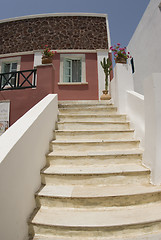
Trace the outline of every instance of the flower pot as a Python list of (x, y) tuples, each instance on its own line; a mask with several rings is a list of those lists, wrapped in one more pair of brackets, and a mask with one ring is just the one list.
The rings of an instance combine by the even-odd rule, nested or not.
[(109, 95), (107, 90), (104, 90), (102, 91), (103, 93), (100, 98), (102, 100), (110, 100), (111, 98), (110, 93)]
[(123, 57), (117, 57), (115, 60), (116, 63), (120, 63), (125, 64), (127, 63), (127, 59)]
[(42, 64), (47, 64), (52, 63), (52, 57), (42, 57)]

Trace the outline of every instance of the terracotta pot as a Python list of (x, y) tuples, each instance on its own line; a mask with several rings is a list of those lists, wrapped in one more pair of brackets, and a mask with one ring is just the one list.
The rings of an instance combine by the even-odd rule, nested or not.
[(52, 63), (52, 57), (42, 57), (42, 64), (47, 64)]
[(116, 63), (120, 63), (125, 64), (127, 63), (127, 59), (123, 57), (117, 57), (115, 60)]
[(109, 95), (107, 90), (104, 90), (102, 91), (103, 93), (100, 98), (102, 100), (110, 100), (111, 98), (110, 93)]

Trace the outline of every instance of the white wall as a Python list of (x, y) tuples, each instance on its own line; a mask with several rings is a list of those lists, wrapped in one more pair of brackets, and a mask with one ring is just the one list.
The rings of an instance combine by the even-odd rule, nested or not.
[(135, 72), (133, 75), (134, 79), (134, 90), (142, 94), (144, 94), (144, 80), (148, 78), (146, 77), (148, 76), (154, 72), (161, 72), (161, 46), (160, 42), (161, 36), (161, 11), (158, 6), (161, 1), (161, 0), (151, 0), (133, 36), (129, 43), (128, 48), (128, 49), (133, 57), (134, 58)]
[(117, 106), (118, 110), (118, 112), (123, 114), (124, 112), (126, 115), (127, 111), (127, 94), (126, 92), (130, 90), (133, 91), (134, 87), (133, 84), (133, 80), (131, 72), (131, 68), (126, 64), (117, 63), (115, 66), (114, 71), (114, 78), (111, 83), (111, 95), (115, 105)]
[(145, 156), (144, 160), (145, 164), (149, 166), (152, 170), (152, 182), (156, 184), (161, 184), (161, 73), (153, 73), (146, 79), (145, 84), (145, 130), (146, 128), (145, 135)]
[(35, 207), (34, 193), (39, 189), (41, 182), (40, 175), (40, 171), (44, 166), (46, 162), (45, 155), (48, 151), (49, 147), (49, 142), (52, 138), (58, 111), (57, 95), (53, 94), (49, 94), (29, 111), (6, 131), (0, 138), (0, 239), (5, 240), (23, 240), (27, 239), (28, 229), (27, 221)]
[(136, 138), (140, 140), (140, 146), (144, 147), (145, 137), (145, 120), (144, 103), (144, 96), (133, 91), (127, 91), (127, 114), (131, 123), (131, 126), (134, 127), (135, 131), (135, 134)]

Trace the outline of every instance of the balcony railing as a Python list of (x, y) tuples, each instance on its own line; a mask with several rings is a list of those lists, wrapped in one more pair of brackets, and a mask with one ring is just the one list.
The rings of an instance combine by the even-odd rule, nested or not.
[(1, 73), (0, 76), (0, 91), (7, 90), (25, 89), (28, 88), (35, 88), (36, 86), (36, 69), (33, 69), (31, 70), (17, 71), (5, 73)]

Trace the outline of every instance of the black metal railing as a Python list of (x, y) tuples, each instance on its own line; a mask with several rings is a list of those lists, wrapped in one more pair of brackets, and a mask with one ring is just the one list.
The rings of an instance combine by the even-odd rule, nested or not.
[(31, 70), (17, 71), (5, 73), (1, 73), (0, 76), (0, 91), (5, 90), (26, 89), (24, 88), (35, 88), (36, 86), (36, 69), (33, 69)]

